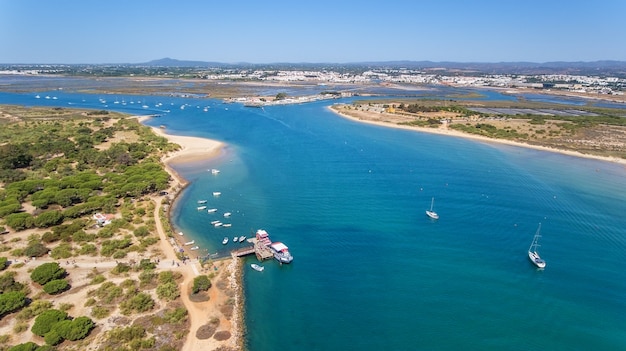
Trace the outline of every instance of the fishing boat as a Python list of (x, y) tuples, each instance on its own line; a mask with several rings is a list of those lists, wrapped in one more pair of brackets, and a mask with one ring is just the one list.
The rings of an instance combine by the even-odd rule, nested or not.
[(222, 244), (225, 244), (223, 245), (227, 244), (229, 239), (227, 238), (229, 237), (224, 237), (223, 242), (222, 240)]
[(426, 215), (430, 218), (435, 219), (439, 219), (439, 215), (433, 210), (434, 202), (434, 196), (431, 201), (431, 206), (429, 210), (426, 210)]
[(186, 242), (184, 245), (186, 246), (193, 245), (195, 242), (195, 240), (191, 240), (193, 241)]
[(253, 264), (255, 263), (251, 264), (251, 267), (255, 270), (260, 272), (264, 270), (264, 267), (257, 264)]
[(533, 264), (539, 268), (543, 268), (546, 266), (546, 262), (542, 259), (537, 251), (537, 247), (539, 247), (538, 241), (541, 236), (540, 231), (541, 227), (541, 223), (539, 223), (539, 226), (533, 238), (533, 240), (528, 250), (528, 256), (530, 260)]

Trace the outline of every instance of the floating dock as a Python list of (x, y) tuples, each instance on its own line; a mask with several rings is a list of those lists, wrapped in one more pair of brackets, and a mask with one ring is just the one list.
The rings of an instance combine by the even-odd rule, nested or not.
[(253, 254), (255, 254), (259, 261), (263, 261), (269, 259), (273, 259), (274, 257), (272, 250), (267, 246), (263, 243), (255, 238), (251, 238), (246, 241), (253, 244), (253, 246), (247, 247), (232, 251), (231, 253), (233, 257), (241, 257)]

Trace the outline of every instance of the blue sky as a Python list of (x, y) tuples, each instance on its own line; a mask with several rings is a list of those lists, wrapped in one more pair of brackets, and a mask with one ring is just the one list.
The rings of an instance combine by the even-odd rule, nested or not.
[(273, 0), (180, 0), (176, 1), (114, 0), (0, 0), (0, 63), (139, 63), (166, 57), (184, 60), (214, 61), (228, 63), (246, 62), (257, 63), (290, 62), (335, 63), (405, 60), (420, 61), (493, 62), (528, 61), (533, 62), (566, 61), (626, 60), (626, 0), (571, 1), (551, 0), (430, 0), (343, 1)]

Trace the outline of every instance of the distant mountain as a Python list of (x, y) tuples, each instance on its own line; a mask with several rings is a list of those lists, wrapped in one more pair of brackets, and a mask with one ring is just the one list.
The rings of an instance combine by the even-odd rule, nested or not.
[(145, 63), (135, 64), (141, 66), (166, 67), (195, 67), (222, 66), (225, 64), (213, 62), (195, 61), (180, 60), (169, 58), (163, 58), (161, 59), (153, 60)]

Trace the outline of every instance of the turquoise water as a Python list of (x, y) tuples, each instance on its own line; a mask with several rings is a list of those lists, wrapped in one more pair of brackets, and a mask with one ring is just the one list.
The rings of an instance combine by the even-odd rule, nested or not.
[[(223, 236), (245, 235), (264, 227), (274, 240), (286, 243), (295, 258), (289, 266), (266, 261), (263, 273), (245, 268), (247, 343), (250, 350), (522, 350), (614, 350), (626, 348), (626, 169), (621, 165), (519, 148), (360, 124), (337, 117), (322, 103), (253, 109), (212, 100), (141, 97), (152, 107), (159, 101), (171, 111), (148, 123), (166, 126), (170, 133), (207, 137), (223, 141), (229, 146), (217, 159), (176, 167), (192, 183), (181, 197), (173, 218), (176, 226), (209, 253), (222, 253), (235, 244), (221, 245)], [(547, 262), (546, 270), (535, 270), (525, 254), (540, 221), (542, 225), (541, 255)], [(55, 102), (99, 106), (96, 97), (68, 93)], [(214, 229), (209, 222), (225, 212), (232, 212), (232, 228)], [(0, 94), (0, 101), (37, 102), (29, 95)], [(437, 222), (427, 219), (423, 211), (430, 206), (431, 197), (435, 197), (435, 209), (441, 217)], [(219, 210), (215, 215), (196, 211), (198, 199)], [(217, 176), (206, 171), (212, 167), (222, 170)], [(138, 114), (142, 109), (114, 108)], [(213, 190), (223, 193), (218, 199), (212, 196)]]

